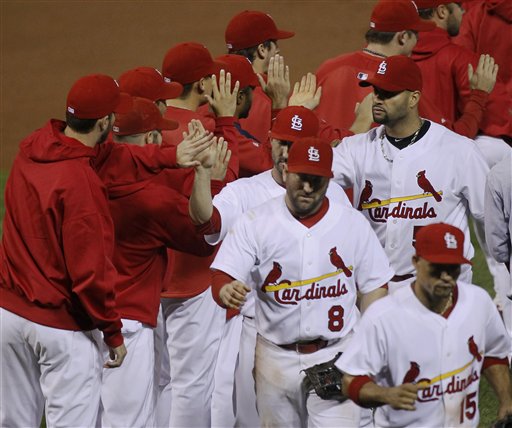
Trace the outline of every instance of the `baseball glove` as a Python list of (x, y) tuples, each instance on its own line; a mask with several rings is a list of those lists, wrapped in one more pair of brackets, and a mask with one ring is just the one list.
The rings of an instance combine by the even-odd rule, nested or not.
[(512, 414), (510, 414), (495, 422), (492, 426), (492, 428), (512, 428)]
[(334, 364), (342, 353), (340, 351), (332, 360), (313, 366), (303, 370), (305, 374), (304, 385), (307, 391), (314, 390), (319, 397), (325, 400), (337, 400), (341, 402), (345, 401), (348, 397), (344, 396), (342, 392), (342, 382), (343, 374), (336, 368)]

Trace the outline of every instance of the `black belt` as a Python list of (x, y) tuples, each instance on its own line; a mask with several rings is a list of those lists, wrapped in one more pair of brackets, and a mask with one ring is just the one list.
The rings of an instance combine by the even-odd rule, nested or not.
[(415, 276), (412, 274), (406, 274), (404, 275), (396, 275), (391, 278), (390, 281), (395, 282), (399, 282), (404, 281), (408, 279), (412, 278)]
[(321, 339), (311, 340), (313, 341), (301, 342), (297, 342), (289, 344), (281, 345), (277, 345), (284, 349), (297, 351), (297, 353), (306, 354), (310, 354), (315, 352), (328, 346), (328, 341)]

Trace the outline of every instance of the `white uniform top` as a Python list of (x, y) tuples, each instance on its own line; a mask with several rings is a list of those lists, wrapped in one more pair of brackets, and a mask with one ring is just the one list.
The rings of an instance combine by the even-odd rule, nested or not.
[[(221, 192), (214, 197), (213, 204), (218, 211), (221, 217), (221, 231), (217, 234), (204, 236), (206, 240), (210, 245), (215, 245), (222, 241), (238, 219), (248, 210), (264, 203), (271, 199), (285, 194), (286, 190), (283, 186), (279, 185), (272, 176), (272, 169), (251, 177), (242, 178), (228, 184), (223, 188)], [(344, 190), (338, 185), (330, 181), (326, 195), (330, 201), (338, 201), (347, 206), (351, 206), (350, 202)], [(253, 293), (251, 293), (241, 310), (241, 313), (246, 316), (254, 317), (254, 302)]]
[(428, 379), (431, 386), (419, 391), (415, 411), (394, 410), (389, 406), (378, 407), (375, 416), (376, 427), (433, 427), (478, 426), (478, 388), (484, 356), (503, 358), (511, 351), (511, 343), (497, 310), (486, 291), (476, 286), (458, 281), (458, 300), (447, 319), (429, 310), (417, 299), (410, 286), (403, 287), (395, 293), (377, 301), (365, 312), (351, 341), (351, 345), (336, 363), (339, 369), (351, 375), (370, 375), (377, 384), (387, 387), (401, 385), (407, 376), (410, 383)]
[(256, 325), (258, 333), (271, 342), (278, 344), (285, 344), (320, 338), (327, 340), (342, 338), (350, 332), (359, 317), (359, 313), (356, 307), (357, 289), (365, 294), (387, 283), (394, 273), (389, 266), (387, 258), (372, 229), (362, 215), (352, 208), (331, 200), (327, 213), (311, 229), (305, 226), (292, 216), (286, 205), (284, 196), (280, 196), (244, 214), (225, 238), (211, 268), (220, 270), (245, 283), (257, 291), (256, 308)]
[[(419, 141), (401, 150), (393, 146), (384, 135), (384, 125), (365, 133), (346, 138), (334, 150), (333, 172), (335, 181), (342, 186), (354, 188), (354, 199), (356, 208), (365, 188), (372, 192), (362, 205), (362, 211), (372, 226), (384, 247), (393, 268), (399, 275), (415, 273), (410, 260), (414, 253), (413, 240), (419, 227), (438, 222), (445, 222), (461, 229), (465, 235), (465, 257), (471, 259), (474, 254), (470, 239), (467, 215), (468, 207), (476, 220), (483, 221), (485, 180), (488, 168), (474, 141), (461, 136), (431, 121), (429, 130)], [(437, 201), (431, 192), (425, 192), (418, 182), (423, 171), (423, 177), (433, 188), (441, 200)], [(392, 163), (384, 158), (383, 151), (389, 159), (393, 159)]]

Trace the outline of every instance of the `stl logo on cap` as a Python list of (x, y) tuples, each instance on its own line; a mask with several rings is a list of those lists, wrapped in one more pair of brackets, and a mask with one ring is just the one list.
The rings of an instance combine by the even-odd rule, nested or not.
[(451, 249), (456, 249), (458, 248), (458, 244), (455, 236), (452, 234), (448, 232), (444, 235), (444, 239), (446, 244), (446, 248)]
[(298, 131), (301, 131), (302, 129), (302, 119), (298, 115), (294, 115), (291, 119), (291, 129)]
[(316, 148), (312, 146), (310, 146), (308, 150), (308, 157), (309, 161), (318, 162), (320, 161), (320, 157), (319, 150)]
[(386, 61), (382, 61), (379, 65), (379, 67), (377, 73), (378, 74), (382, 74), (382, 75), (386, 74), (387, 68), (387, 63)]
[(418, 10), (418, 8), (415, 2), (416, 1), (411, 0), (411, 2), (414, 6), (416, 9), (417, 12)]

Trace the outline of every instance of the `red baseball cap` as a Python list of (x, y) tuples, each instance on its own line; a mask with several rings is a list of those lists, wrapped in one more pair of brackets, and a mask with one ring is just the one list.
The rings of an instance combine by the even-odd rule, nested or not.
[(397, 32), (409, 30), (413, 30), (418, 32), (431, 31), (437, 27), (434, 23), (420, 18), (418, 14), (418, 8), (414, 1), (406, 0), (380, 0), (373, 9), (370, 21), (370, 28), (380, 32)]
[(257, 77), (253, 70), (251, 62), (245, 57), (239, 55), (228, 54), (222, 55), (216, 58), (217, 61), (223, 63), (225, 71), (231, 73), (232, 90), (237, 80), (240, 82), (240, 89), (242, 89), (250, 86), (255, 87), (259, 85)]
[(117, 135), (132, 135), (139, 134), (155, 130), (172, 130), (177, 129), (179, 125), (177, 122), (163, 118), (160, 111), (153, 101), (146, 98), (133, 97), (133, 107), (127, 114), (117, 114), (113, 128), (113, 133)]
[(288, 156), (288, 171), (294, 173), (299, 173), (315, 175), (332, 178), (333, 176), (332, 170), (333, 154), (332, 148), (329, 144), (318, 138), (314, 137), (307, 137), (297, 140), (291, 147)]
[(182, 94), (183, 87), (180, 83), (176, 82), (166, 83), (162, 75), (157, 69), (150, 67), (139, 67), (134, 69), (127, 71), (120, 76), (118, 80), (121, 91), (129, 93), (132, 96), (146, 98), (152, 101), (172, 99), (177, 97)]
[(463, 256), (464, 248), (464, 233), (458, 228), (445, 223), (436, 223), (421, 227), (416, 235), (416, 242), (415, 246), (417, 256), (421, 257), (429, 262), (439, 264), (473, 264)]
[(165, 82), (169, 83), (175, 81), (183, 85), (198, 81), (202, 78), (217, 73), (223, 66), (222, 64), (215, 62), (207, 48), (201, 44), (193, 42), (187, 42), (178, 44), (168, 50), (163, 61), (162, 72)]
[(279, 112), (273, 122), (269, 137), (281, 140), (294, 142), (301, 138), (310, 137), (317, 137), (319, 130), (319, 120), (314, 112), (302, 106), (291, 106), (283, 109)]
[(422, 91), (422, 77), (421, 70), (411, 58), (403, 55), (389, 56), (380, 63), (378, 69), (371, 78), (358, 82), (361, 87), (373, 86), (391, 92), (400, 92), (405, 90), (414, 91)]
[(118, 83), (110, 76), (99, 74), (96, 74), (83, 77), (74, 83), (67, 95), (67, 111), (79, 119), (98, 119), (113, 113), (124, 113), (129, 111), (132, 106), (132, 98), (127, 94), (121, 92)]
[(279, 40), (293, 37), (295, 33), (290, 31), (280, 30), (277, 27), (272, 17), (268, 14), (258, 11), (251, 11), (245, 10), (232, 18), (228, 24), (225, 33), (225, 41), (229, 52), (235, 51), (248, 48), (259, 45), (267, 40)]

